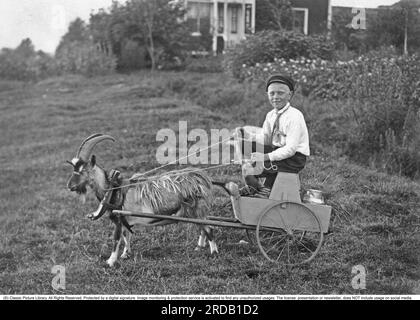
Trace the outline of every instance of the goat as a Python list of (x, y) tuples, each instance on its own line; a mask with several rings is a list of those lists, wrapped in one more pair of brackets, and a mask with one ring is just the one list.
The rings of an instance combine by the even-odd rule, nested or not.
[[(111, 174), (97, 164), (95, 155), (92, 154), (94, 147), (101, 142), (108, 140), (115, 142), (114, 138), (108, 135), (94, 134), (83, 141), (74, 159), (67, 161), (73, 168), (73, 172), (67, 184), (68, 189), (79, 194), (83, 203), (86, 201), (86, 195), (89, 186), (93, 191), (100, 204), (97, 210), (86, 217), (95, 221), (108, 212), (111, 221), (115, 224), (112, 253), (106, 263), (111, 267), (118, 261), (119, 247), (123, 238), (125, 245), (121, 258), (128, 259), (131, 253), (130, 241), (132, 232), (131, 228), (136, 225), (151, 226), (171, 224), (176, 222), (168, 220), (124, 216), (113, 213), (113, 210), (123, 210), (168, 216), (173, 215), (205, 219), (206, 215), (203, 206), (208, 208), (211, 202), (212, 185), (222, 186), (228, 193), (224, 183), (212, 182), (206, 173), (189, 170), (182, 170), (173, 175), (161, 175), (152, 180), (140, 178), (142, 174), (137, 174), (129, 179), (123, 179), (117, 174)], [(196, 250), (206, 246), (206, 239), (208, 240), (211, 254), (219, 252), (214, 239), (212, 229), (208, 226), (200, 226), (200, 236)]]

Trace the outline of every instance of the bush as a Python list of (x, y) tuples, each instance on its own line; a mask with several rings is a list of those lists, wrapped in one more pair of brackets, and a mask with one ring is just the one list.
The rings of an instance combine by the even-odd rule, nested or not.
[(294, 59), (302, 57), (312, 59), (321, 58), (319, 59), (329, 60), (333, 59), (334, 47), (333, 43), (324, 36), (320, 35), (314, 36), (307, 36), (299, 33), (295, 33), (287, 31), (282, 32), (269, 30), (260, 32), (254, 35), (251, 35), (245, 40), (236, 46), (228, 50), (224, 60), (224, 66), (235, 78), (243, 79), (242, 69), (244, 65), (249, 66), (254, 66), (258, 63), (264, 63), (273, 62), (277, 59)]
[(5, 50), (0, 55), (0, 78), (8, 80), (29, 81), (34, 81), (47, 78), (48, 77), (57, 74), (57, 67), (54, 58), (44, 53), (40, 52), (34, 53), (29, 56), (23, 56), (14, 50)]
[[(400, 70), (401, 78), (403, 82), (402, 93), (406, 100), (411, 98), (411, 101), (420, 99), (420, 60), (418, 56), (400, 56), (395, 54), (393, 50), (382, 50), (380, 51), (375, 51), (348, 61), (328, 61), (320, 59), (309, 59), (304, 57), (297, 59), (279, 59), (275, 58), (273, 62), (263, 63), (257, 63), (253, 66), (243, 65), (239, 70), (240, 78), (252, 81), (265, 81), (270, 74), (277, 73), (288, 74), (296, 81), (303, 95), (330, 100), (339, 100), (351, 98), (356, 94), (359, 87), (367, 89), (371, 88), (369, 82), (359, 86), (360, 79), (371, 75), (374, 68), (383, 68), (389, 65), (397, 66)], [(385, 79), (392, 82), (392, 78)], [(387, 90), (384, 86), (382, 89)]]
[(347, 98), (351, 98), (356, 132), (350, 136), (347, 153), (351, 158), (392, 173), (414, 177), (420, 173), (420, 106), (419, 91), (420, 71), (418, 66), (420, 60), (417, 56), (408, 57), (378, 58), (371, 54), (352, 67), (345, 86), (348, 90)]
[(75, 42), (65, 47), (61, 48), (60, 52), (58, 52), (56, 57), (58, 66), (61, 73), (81, 74), (86, 76), (105, 75), (114, 72), (116, 67), (116, 58), (111, 54), (106, 53), (100, 50), (92, 43)]
[(125, 44), (122, 48), (118, 62), (118, 70), (136, 70), (140, 69), (145, 68), (150, 64), (150, 61), (147, 61), (148, 55), (146, 48), (144, 46), (140, 46), (137, 42), (129, 40)]

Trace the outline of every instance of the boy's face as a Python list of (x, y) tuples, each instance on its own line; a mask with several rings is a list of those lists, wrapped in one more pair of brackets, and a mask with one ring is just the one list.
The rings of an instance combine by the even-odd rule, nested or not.
[(289, 102), (292, 96), (292, 93), (287, 85), (280, 83), (272, 83), (268, 88), (268, 98), (271, 104), (275, 109), (280, 110)]

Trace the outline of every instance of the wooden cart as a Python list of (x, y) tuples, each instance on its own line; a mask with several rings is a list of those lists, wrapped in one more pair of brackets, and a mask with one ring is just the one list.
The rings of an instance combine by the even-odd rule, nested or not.
[(233, 212), (233, 217), (224, 217), (210, 216), (205, 220), (131, 212), (115, 210), (114, 212), (118, 214), (166, 220), (170, 223), (179, 222), (248, 230), (254, 230), (256, 234), (256, 241), (261, 252), (269, 261), (292, 266), (306, 263), (312, 260), (318, 253), (322, 245), (324, 233), (328, 232), (331, 213), (331, 206), (311, 203), (303, 203), (301, 199), (299, 175), (286, 173), (278, 173), (275, 183), (268, 199), (249, 197), (241, 197), (237, 191), (230, 195)]

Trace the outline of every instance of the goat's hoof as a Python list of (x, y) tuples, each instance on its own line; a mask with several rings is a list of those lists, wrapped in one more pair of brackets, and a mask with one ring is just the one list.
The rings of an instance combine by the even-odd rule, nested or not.
[(111, 260), (107, 260), (106, 262), (109, 267), (112, 268), (114, 267), (116, 261)]
[(93, 221), (95, 220), (95, 216), (91, 213), (87, 215), (86, 214), (86, 218), (92, 221)]
[(198, 246), (196, 246), (194, 250), (194, 251), (198, 251), (197, 252), (202, 250), (202, 247)]
[(210, 254), (213, 255), (213, 253), (218, 253), (218, 247), (215, 242), (211, 241), (210, 242)]
[(127, 253), (123, 253), (125, 254), (122, 254), (120, 258), (125, 260), (131, 258), (131, 254)]

